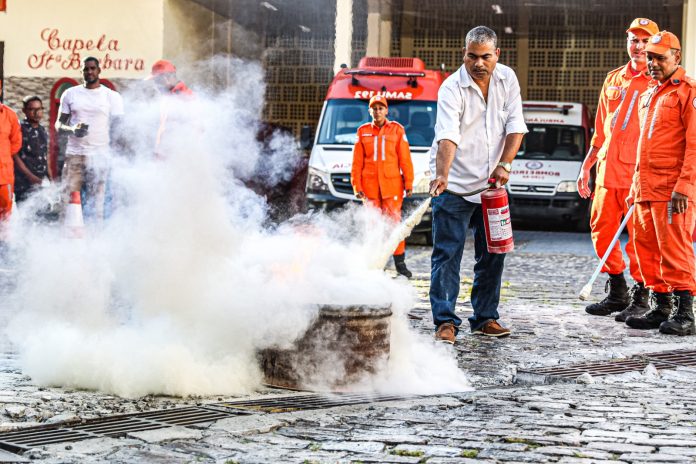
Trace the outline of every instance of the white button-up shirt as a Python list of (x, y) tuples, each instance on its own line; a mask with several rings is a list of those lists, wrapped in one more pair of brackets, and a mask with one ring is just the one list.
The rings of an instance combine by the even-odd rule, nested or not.
[[(482, 92), (462, 65), (459, 70), (448, 77), (439, 89), (437, 116), (434, 141), (430, 151), (430, 169), (433, 180), (436, 176), (436, 158), (439, 140), (446, 139), (458, 144), (448, 177), (448, 190), (457, 193), (466, 193), (486, 186), (487, 180), (501, 158), (507, 133), (528, 133), (524, 120), (519, 83), (513, 70), (505, 65), (497, 64), (491, 77), (488, 92), (488, 102), (484, 100)], [(470, 202), (481, 203), (480, 195), (465, 197)]]

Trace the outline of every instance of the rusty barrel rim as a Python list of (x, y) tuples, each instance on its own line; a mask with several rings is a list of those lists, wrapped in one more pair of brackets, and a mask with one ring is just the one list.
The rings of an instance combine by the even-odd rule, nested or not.
[(332, 304), (318, 305), (319, 312), (318, 316), (322, 318), (379, 318), (390, 317), (392, 314), (391, 304), (387, 303), (380, 305), (344, 305)]

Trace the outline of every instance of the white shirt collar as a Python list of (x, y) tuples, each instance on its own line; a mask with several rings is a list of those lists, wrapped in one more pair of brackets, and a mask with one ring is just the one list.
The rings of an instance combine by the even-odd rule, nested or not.
[[(468, 87), (473, 84), (473, 80), (467, 71), (465, 66), (463, 64), (460, 68), (459, 76), (460, 86), (463, 87)], [(502, 80), (506, 79), (506, 75), (502, 72), (500, 67), (496, 65), (493, 72), (492, 78), (496, 78)]]

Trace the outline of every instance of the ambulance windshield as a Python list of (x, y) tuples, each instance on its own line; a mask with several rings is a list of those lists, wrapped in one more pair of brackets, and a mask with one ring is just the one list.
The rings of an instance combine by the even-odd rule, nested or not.
[[(363, 100), (351, 99), (334, 99), (328, 101), (322, 119), (318, 140), (318, 144), (330, 144), (353, 145), (356, 140), (356, 133), (359, 126), (371, 120), (368, 111), (367, 102)], [(431, 146), (434, 136), (434, 128), (437, 104), (435, 101), (411, 101), (389, 101), (388, 118), (402, 124), (405, 129), (410, 146)]]
[(585, 138), (584, 129), (579, 126), (540, 124), (527, 124), (529, 132), (525, 136), (516, 158), (533, 159), (560, 160), (561, 161), (582, 161), (585, 155)]

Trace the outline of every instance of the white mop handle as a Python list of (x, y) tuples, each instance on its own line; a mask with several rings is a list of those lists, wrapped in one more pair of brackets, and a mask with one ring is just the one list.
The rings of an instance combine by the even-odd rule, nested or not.
[(632, 214), (635, 205), (633, 203), (628, 210), (622, 222), (605, 253), (590, 279), (587, 285), (591, 285), (596, 279), (614, 247)]

